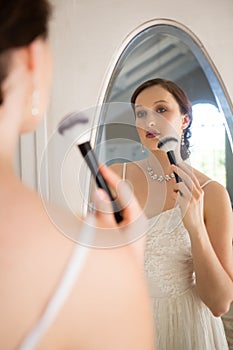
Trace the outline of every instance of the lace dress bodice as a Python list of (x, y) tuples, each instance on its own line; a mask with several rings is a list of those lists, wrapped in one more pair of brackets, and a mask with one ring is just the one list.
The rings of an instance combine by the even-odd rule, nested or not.
[(149, 285), (155, 322), (157, 344), (155, 350), (227, 350), (228, 347), (222, 322), (220, 317), (214, 317), (208, 308), (202, 301), (198, 295), (195, 286), (195, 276), (189, 235), (183, 224), (180, 208), (178, 206), (149, 219), (149, 230), (147, 234), (147, 238), (145, 256), (145, 269)]
[(189, 235), (183, 224), (180, 209), (177, 205), (175, 208), (168, 210), (153, 218), (149, 219), (149, 225), (150, 229), (148, 233), (146, 246), (145, 259), (145, 268), (148, 278), (152, 298), (153, 297), (174, 297), (182, 294), (194, 286), (195, 279), (194, 276), (191, 249), (191, 245)]

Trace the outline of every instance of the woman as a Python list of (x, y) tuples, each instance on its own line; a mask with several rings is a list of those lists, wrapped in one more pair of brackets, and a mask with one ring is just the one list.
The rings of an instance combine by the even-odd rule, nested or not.
[[(52, 61), (47, 36), (47, 23), (50, 13), (50, 6), (46, 0), (11, 0), (0, 2), (1, 27), (0, 32), (0, 202), (1, 209), (0, 214), (0, 283), (1, 287), (0, 310), (0, 339), (1, 349), (121, 349), (153, 349), (153, 325), (147, 289), (142, 272), (142, 261), (143, 241), (138, 239), (137, 245), (131, 244), (113, 249), (88, 249), (77, 244), (63, 235), (48, 216), (39, 195), (31, 191), (14, 174), (14, 160), (19, 135), (24, 132), (34, 131), (40, 122), (48, 104), (51, 79)], [(134, 227), (133, 223), (140, 219), (142, 230), (146, 229), (146, 222), (135, 199), (122, 211), (124, 219), (121, 226), (116, 226), (111, 210), (111, 204), (103, 191), (99, 190), (95, 195), (96, 214), (91, 217), (91, 224), (86, 223), (66, 213), (57, 212), (60, 222), (64, 221), (79, 232), (95, 233), (98, 227), (98, 234), (102, 230), (108, 234), (131, 236)], [(103, 166), (102, 174), (116, 191), (119, 178)], [(127, 199), (124, 194), (128, 189), (121, 185), (118, 193), (120, 201), (124, 203)]]
[[(117, 173), (132, 184), (135, 194), (149, 219), (150, 229), (148, 234), (145, 261), (145, 268), (148, 277), (153, 304), (155, 321), (157, 333), (157, 350), (199, 350), (228, 349), (220, 317), (228, 310), (233, 297), (232, 221), (232, 213), (229, 197), (225, 188), (183, 161), (188, 158), (189, 150), (190, 127), (192, 120), (191, 106), (184, 92), (175, 83), (162, 79), (152, 79), (139, 86), (133, 94), (131, 99), (136, 119), (136, 126), (142, 145), (149, 150), (149, 155), (145, 159), (135, 162), (124, 164), (117, 164), (112, 166)], [(175, 137), (178, 141), (175, 145), (174, 151), (178, 166), (171, 165), (166, 154), (162, 148), (158, 148), (158, 142), (167, 137)], [(178, 174), (183, 181), (177, 183), (173, 173)]]

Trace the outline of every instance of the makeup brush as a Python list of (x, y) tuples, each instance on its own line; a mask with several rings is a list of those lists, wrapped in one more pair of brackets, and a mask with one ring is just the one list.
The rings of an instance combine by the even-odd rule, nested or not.
[[(174, 151), (178, 143), (178, 140), (174, 137), (165, 137), (158, 142), (158, 148), (166, 152), (169, 160), (170, 164), (177, 165), (177, 164)], [(174, 173), (175, 177), (177, 183), (182, 181), (178, 174)]]
[(105, 180), (102, 175), (99, 171), (99, 167), (97, 159), (92, 148), (90, 144), (90, 127), (89, 129), (90, 119), (87, 115), (77, 112), (73, 112), (65, 117), (58, 125), (58, 132), (62, 135), (67, 137), (78, 147), (90, 170), (95, 180), (98, 187), (104, 189), (108, 195), (112, 203), (112, 205), (116, 222), (119, 223), (123, 220), (120, 210)]

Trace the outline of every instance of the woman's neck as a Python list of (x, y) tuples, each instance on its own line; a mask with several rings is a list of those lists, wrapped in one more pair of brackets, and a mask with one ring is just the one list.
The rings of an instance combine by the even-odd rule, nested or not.
[[(162, 150), (157, 149), (155, 150), (150, 151), (148, 159), (147, 159), (148, 161), (153, 163), (154, 162), (159, 163), (162, 168), (165, 169), (165, 168), (167, 169), (170, 165), (170, 163), (166, 152), (162, 151)], [(183, 161), (180, 155), (177, 155), (177, 152), (174, 151), (175, 155), (175, 159), (177, 164), (181, 163)]]
[(9, 126), (4, 123), (0, 123), (0, 138), (1, 142), (0, 149), (0, 164), (1, 170), (2, 172), (4, 168), (9, 170), (14, 171), (14, 167), (15, 157), (16, 152), (18, 143), (18, 132), (11, 127), (9, 130)]

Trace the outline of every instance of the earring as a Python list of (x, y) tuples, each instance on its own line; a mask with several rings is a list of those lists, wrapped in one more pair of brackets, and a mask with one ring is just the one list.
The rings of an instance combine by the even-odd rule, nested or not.
[(184, 135), (184, 131), (182, 131), (181, 140), (181, 155), (182, 153), (185, 157), (185, 159), (189, 158), (191, 154), (191, 153), (188, 147), (190, 146), (186, 146), (185, 141)]
[(145, 153), (145, 149), (143, 144), (141, 144), (141, 153), (144, 154)]
[(185, 131), (182, 131), (181, 140), (181, 146), (185, 146), (184, 132)]
[(32, 107), (31, 112), (33, 117), (38, 116), (39, 114), (39, 93), (37, 89), (34, 89), (33, 93), (32, 94)]

